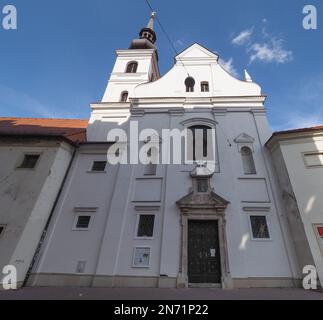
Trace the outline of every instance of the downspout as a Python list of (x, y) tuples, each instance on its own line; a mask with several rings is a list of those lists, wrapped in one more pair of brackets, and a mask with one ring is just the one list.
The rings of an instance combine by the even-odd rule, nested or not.
[(69, 172), (75, 157), (77, 151), (78, 145), (77, 143), (75, 146), (74, 144), (74, 150), (70, 161), (65, 174), (58, 192), (54, 202), (49, 216), (45, 226), (34, 255), (29, 268), (26, 274), (22, 287), (26, 286), (32, 270), (38, 257), (48, 229), (52, 219), (55, 210), (59, 199), (65, 184)]

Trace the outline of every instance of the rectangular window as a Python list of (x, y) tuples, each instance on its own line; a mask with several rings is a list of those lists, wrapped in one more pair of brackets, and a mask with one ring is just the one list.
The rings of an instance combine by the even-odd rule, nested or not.
[(106, 167), (107, 161), (94, 161), (92, 165), (91, 171), (100, 172), (104, 172)]
[(18, 168), (31, 169), (35, 168), (36, 165), (40, 156), (39, 154), (25, 154), (22, 162), (18, 167)]
[(152, 237), (154, 228), (155, 215), (140, 215), (139, 218), (138, 228), (137, 233), (137, 237)]
[(89, 224), (91, 219), (91, 216), (85, 216), (81, 215), (77, 217), (77, 219), (75, 227), (77, 229), (87, 229), (89, 228)]
[(304, 154), (305, 165), (308, 167), (322, 167), (323, 165), (323, 153), (321, 152), (317, 153), (313, 152), (314, 153), (308, 153)]
[(209, 92), (209, 83), (207, 82), (201, 82), (201, 92)]
[(148, 268), (150, 264), (150, 250), (152, 250), (148, 247), (136, 247), (134, 250), (133, 266), (135, 267), (139, 267)]
[(252, 233), (252, 238), (255, 239), (270, 239), (269, 230), (267, 222), (266, 216), (262, 215), (251, 215), (250, 217), (250, 221)]

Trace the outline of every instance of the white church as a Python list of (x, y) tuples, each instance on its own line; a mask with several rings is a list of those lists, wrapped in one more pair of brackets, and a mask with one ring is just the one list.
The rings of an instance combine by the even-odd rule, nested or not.
[[(272, 135), (266, 116), (265, 95), (246, 71), (244, 80), (237, 79), (221, 67), (218, 55), (196, 42), (175, 57), (175, 65), (164, 75), (160, 76), (153, 13), (148, 25), (140, 31), (139, 38), (132, 41), (128, 49), (116, 51), (116, 61), (101, 102), (91, 104), (91, 115), (86, 131), (86, 140), (77, 145), (51, 212), (40, 211), (39, 215), (45, 214), (43, 229), (37, 231), (39, 235), (37, 246), (30, 249), (30, 257), (21, 269), (20, 281), (30, 286), (150, 287), (177, 288), (200, 286), (230, 288), (253, 287), (295, 287), (301, 285), (303, 265), (316, 265), (322, 277), (322, 254), (317, 251), (322, 240), (320, 236), (311, 242), (308, 238), (313, 229), (305, 227), (301, 210), (290, 213), (299, 217), (292, 224), (282, 192), (284, 181), (278, 180), (270, 149), (265, 146)], [(203, 139), (182, 139), (182, 148), (163, 150), (165, 136), (161, 135), (164, 129), (186, 132), (201, 133)], [(110, 154), (131, 159), (134, 149), (145, 148), (157, 160), (151, 163), (111, 163), (108, 159)], [(114, 129), (122, 129), (128, 137), (127, 141), (120, 139), (117, 150), (109, 132)], [(183, 161), (179, 163), (166, 163), (161, 160), (171, 158), (179, 152)], [(197, 157), (198, 150), (202, 152), (202, 159)], [(152, 128), (157, 134), (149, 135)], [(139, 136), (134, 136), (133, 126)], [(211, 152), (212, 158), (206, 157)]]

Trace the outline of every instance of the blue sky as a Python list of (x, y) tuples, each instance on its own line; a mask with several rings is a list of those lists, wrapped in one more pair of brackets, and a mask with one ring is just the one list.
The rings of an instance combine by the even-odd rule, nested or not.
[[(102, 97), (115, 60), (114, 49), (126, 49), (133, 38), (137, 37), (140, 28), (146, 25), (150, 12), (144, 0), (120, 0), (116, 1), (100, 0), (0, 0), (0, 23), (2, 8), (9, 3), (15, 5), (18, 12), (18, 29), (7, 31), (0, 28), (0, 116), (86, 118), (90, 115), (89, 103), (99, 101)], [(150, 0), (178, 52), (196, 41), (219, 54), (223, 64), (239, 77), (243, 78), (243, 69), (247, 69), (254, 81), (261, 85), (264, 93), (268, 95), (266, 103), (270, 123), (273, 130), (323, 124), (323, 23), (323, 5), (321, 0), (297, 0), (206, 0), (202, 1)], [(163, 75), (173, 64), (174, 52), (157, 24), (158, 47), (161, 71)], [(315, 5), (318, 12), (318, 30), (304, 30), (302, 23), (303, 17), (302, 8), (308, 4)]]

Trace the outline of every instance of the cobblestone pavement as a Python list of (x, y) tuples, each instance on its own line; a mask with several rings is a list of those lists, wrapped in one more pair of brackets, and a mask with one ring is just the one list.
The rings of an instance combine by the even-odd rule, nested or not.
[(228, 290), (216, 288), (199, 288), (177, 289), (145, 288), (96, 288), (74, 287), (28, 287), (13, 291), (0, 291), (0, 300), (95, 300), (235, 300), (239, 299), (250, 300), (271, 300), (275, 299), (282, 300), (323, 300), (323, 291), (311, 291), (295, 288), (268, 288), (238, 289)]

